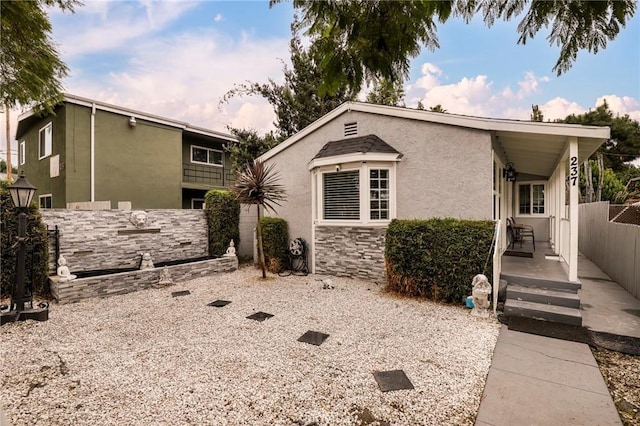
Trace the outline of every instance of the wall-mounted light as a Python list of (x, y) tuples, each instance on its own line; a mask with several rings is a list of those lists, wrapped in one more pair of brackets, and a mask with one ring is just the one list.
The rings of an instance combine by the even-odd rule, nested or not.
[(341, 165), (339, 164), (338, 163), (335, 167), (335, 171), (338, 172), (341, 170)]
[(505, 167), (503, 171), (503, 177), (508, 181), (512, 182), (516, 181), (518, 172), (517, 174), (512, 162), (508, 162)]
[(136, 127), (137, 123), (135, 117), (131, 116), (128, 122), (128, 123), (131, 128), (132, 128)]

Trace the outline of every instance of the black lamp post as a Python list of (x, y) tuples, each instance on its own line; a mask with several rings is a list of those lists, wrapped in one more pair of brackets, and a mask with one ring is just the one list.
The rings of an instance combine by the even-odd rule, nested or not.
[[(26, 230), (26, 212), (30, 204), (37, 189), (21, 173), (17, 181), (8, 187), (15, 207), (19, 210), (18, 220), (17, 257), (15, 285), (12, 290), (11, 299), (11, 305), (9, 311), (2, 313), (2, 324), (12, 321), (31, 319), (43, 321), (48, 319), (48, 310), (46, 306), (37, 309), (33, 309), (31, 296), (27, 299), (25, 295), (25, 252)], [(25, 309), (25, 302), (31, 302), (29, 307)]]

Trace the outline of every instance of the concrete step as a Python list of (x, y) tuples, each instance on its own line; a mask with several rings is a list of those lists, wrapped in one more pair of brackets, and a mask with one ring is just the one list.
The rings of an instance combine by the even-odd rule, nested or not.
[(509, 316), (515, 316), (566, 324), (580, 326), (582, 325), (582, 317), (579, 309), (544, 304), (517, 300), (507, 299), (504, 308), (504, 315)]
[(575, 293), (567, 291), (560, 291), (534, 287), (528, 287), (512, 284), (508, 284), (506, 299), (518, 300), (531, 302), (580, 309), (580, 297)]
[(529, 277), (506, 274), (501, 274), (500, 278), (508, 281), (509, 285), (513, 285), (514, 284), (527, 287), (532, 287), (545, 288), (555, 290), (567, 290), (575, 292), (581, 289), (581, 282), (575, 282), (543, 279), (533, 277)]

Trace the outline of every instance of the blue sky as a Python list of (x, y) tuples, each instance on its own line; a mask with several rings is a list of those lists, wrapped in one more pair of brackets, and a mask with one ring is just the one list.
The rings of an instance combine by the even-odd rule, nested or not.
[[(247, 81), (266, 82), (268, 78), (282, 79), (282, 60), (289, 61), (288, 45), (293, 9), (290, 3), (278, 4), (269, 10), (268, 1), (87, 1), (73, 14), (52, 10), (53, 37), (64, 60), (70, 68), (70, 74), (64, 82), (65, 90), (69, 93), (168, 117), (225, 132), (226, 126), (249, 127), (262, 131), (271, 129), (274, 116), (270, 106), (259, 97), (236, 99), (228, 104), (219, 105), (220, 98), (237, 83)], [(426, 49), (412, 61), (410, 76), (405, 85), (407, 106), (415, 107), (420, 99), (426, 107), (441, 104), (448, 112), (490, 117), (529, 119), (532, 104), (539, 105), (546, 119), (562, 118), (571, 113), (582, 113), (607, 99), (613, 110), (640, 120), (640, 11), (616, 39), (596, 55), (581, 51), (572, 68), (559, 78), (552, 71), (559, 49), (548, 44), (545, 29), (524, 46), (517, 44), (517, 21), (507, 23), (499, 22), (489, 29), (477, 18), (470, 25), (454, 19), (438, 26), (440, 49), (433, 52)], [(18, 111), (11, 115), (14, 124)]]

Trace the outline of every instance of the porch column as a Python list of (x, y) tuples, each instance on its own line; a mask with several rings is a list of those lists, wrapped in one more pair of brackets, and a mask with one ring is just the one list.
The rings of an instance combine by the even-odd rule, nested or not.
[(578, 281), (578, 213), (579, 175), (578, 152), (578, 142), (577, 137), (570, 137), (569, 140), (569, 201), (570, 240), (569, 251), (569, 281)]

